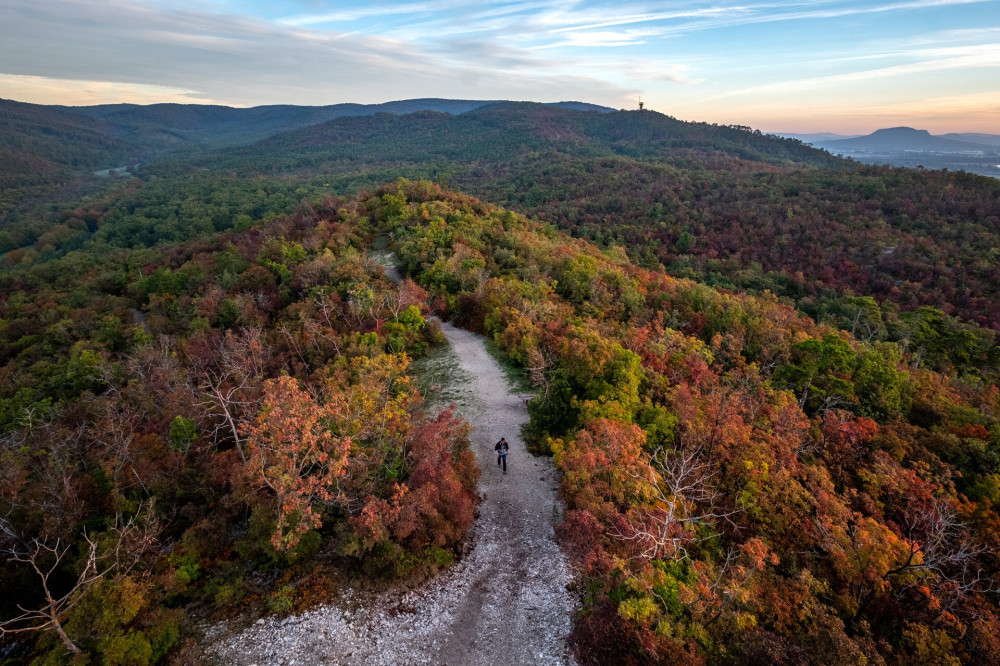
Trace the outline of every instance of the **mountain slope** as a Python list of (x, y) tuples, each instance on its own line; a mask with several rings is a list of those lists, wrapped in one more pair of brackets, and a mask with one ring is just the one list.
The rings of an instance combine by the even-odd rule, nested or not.
[[(201, 628), (220, 618), (297, 614), (360, 582), (374, 586), (403, 577), (438, 599), (427, 578), (462, 557), (474, 564), (471, 584), (458, 627), (488, 627), (476, 635), (431, 628), (452, 615), (418, 616), (419, 602), (397, 604), (369, 623), (362, 595), (348, 596), (354, 627), (413, 629), (420, 650), (449, 663), (489, 659), (493, 630), (566, 626), (535, 616), (558, 608), (532, 598), (534, 577), (580, 600), (570, 643), (584, 664), (769, 663), (990, 663), (1000, 614), (992, 583), (1000, 573), (1000, 459), (994, 454), (1000, 423), (996, 359), (985, 373), (965, 366), (936, 371), (926, 361), (938, 350), (962, 345), (966, 330), (947, 338), (934, 311), (919, 311), (899, 343), (816, 323), (771, 296), (738, 294), (635, 266), (623, 254), (568, 237), (545, 224), (429, 183), (399, 181), (357, 197), (303, 200), (288, 216), (256, 212), (234, 231), (191, 230), (182, 243), (124, 251), (99, 241), (57, 260), (1, 271), (0, 340), (0, 511), (3, 539), (71, 548), (59, 574), (71, 585), (98, 543), (106, 579), (69, 592), (63, 633), (95, 663), (113, 662), (127, 649), (139, 663), (206, 663), (190, 651)], [(464, 328), (485, 332), (511, 361), (525, 367), (535, 388), (524, 441), (553, 455), (566, 508), (557, 533), (579, 579), (569, 591), (562, 588), (560, 556), (546, 549), (477, 553), (463, 537), (479, 500), (467, 429), (451, 410), (427, 414), (406, 368), (440, 336), (428, 306)], [(296, 629), (296, 620), (259, 620), (248, 635), (259, 636), (280, 624), (289, 641), (263, 648), (266, 660), (364, 660), (322, 640), (325, 621), (345, 627), (333, 612)], [(6, 595), (0, 595), (0, 621), (49, 604), (34, 568), (2, 549)], [(500, 531), (529, 523), (546, 532), (555, 516), (536, 511), (553, 486), (531, 481), (540, 501), (482, 509)], [(559, 633), (520, 640), (514, 630), (497, 642), (504, 662), (556, 661)], [(51, 635), (2, 637), (0, 649), (15, 659), (62, 662), (68, 646)], [(373, 237), (389, 238), (409, 279), (395, 284), (370, 256)], [(516, 621), (489, 612), (505, 591), (520, 610)], [(486, 389), (486, 416), (521, 404)], [(473, 442), (481, 448), (492, 428), (516, 429), (517, 418), (483, 423)], [(166, 221), (202, 217), (184, 201)], [(360, 639), (366, 651), (387, 639), (370, 633)], [(249, 663), (255, 652), (237, 647), (235, 663)], [(499, 623), (462, 623), (480, 612)], [(513, 651), (537, 645), (542, 656)], [(499, 489), (481, 501), (504, 499)]]
[(0, 149), (4, 159), (0, 159), (0, 186), (7, 188), (48, 181), (58, 177), (68, 170), (93, 169), (114, 166), (131, 154), (139, 153), (141, 148), (125, 140), (114, 126), (102, 120), (87, 117), (55, 107), (0, 100)]
[(198, 162), (203, 167), (233, 169), (246, 173), (307, 172), (318, 170), (344, 172), (362, 165), (419, 164), (452, 162), (469, 163), (484, 160), (509, 162), (541, 152), (590, 157), (623, 155), (640, 159), (671, 159), (689, 151), (724, 154), (767, 163), (838, 167), (847, 164), (842, 160), (792, 140), (783, 139), (740, 128), (679, 121), (655, 112), (584, 113), (551, 105), (506, 102), (482, 106), (457, 116), (423, 111), (402, 116), (380, 115), (337, 119), (311, 127), (277, 135), (258, 144), (212, 155)]
[[(497, 103), (457, 116), (433, 113), (347, 118), (276, 136), (256, 145), (206, 156), (196, 166), (249, 176), (297, 174), (339, 191), (369, 186), (398, 177), (439, 179), (472, 194), (540, 217), (583, 238), (626, 247), (635, 260), (733, 289), (766, 290), (793, 299), (814, 316), (824, 317), (852, 292), (909, 311), (926, 305), (990, 328), (1000, 328), (1000, 294), (996, 264), (981, 261), (1000, 240), (995, 182), (965, 175), (861, 167), (795, 141), (764, 136), (743, 129), (682, 122), (650, 111), (585, 114), (535, 105)], [(179, 162), (161, 172), (182, 177), (192, 165)]]
[[(189, 143), (210, 147), (244, 145), (258, 141), (277, 133), (324, 123), (336, 118), (374, 115), (380, 113), (403, 115), (423, 111), (432, 111), (450, 114), (461, 114), (495, 102), (479, 100), (457, 100), (425, 98), (374, 104), (358, 104), (350, 103), (321, 106), (270, 105), (247, 108), (207, 105), (155, 104), (146, 106), (121, 104), (86, 107), (63, 107), (79, 114), (103, 120), (140, 143), (166, 149)], [(575, 102), (560, 102), (553, 105), (607, 112), (607, 108)]]

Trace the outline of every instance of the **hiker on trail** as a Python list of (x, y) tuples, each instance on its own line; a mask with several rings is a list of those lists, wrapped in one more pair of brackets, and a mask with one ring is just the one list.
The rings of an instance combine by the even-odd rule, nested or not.
[(497, 453), (497, 458), (498, 468), (502, 465), (503, 473), (506, 473), (506, 460), (509, 447), (504, 437), (502, 437), (496, 444), (494, 448)]

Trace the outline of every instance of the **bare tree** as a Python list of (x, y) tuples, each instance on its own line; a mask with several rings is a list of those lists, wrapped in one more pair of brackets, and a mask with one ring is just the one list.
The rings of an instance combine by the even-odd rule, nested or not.
[(700, 446), (689, 451), (680, 450), (668, 451), (659, 448), (651, 457), (648, 463), (637, 469), (628, 470), (628, 474), (641, 483), (653, 500), (653, 507), (641, 511), (641, 519), (628, 519), (624, 528), (614, 530), (611, 534), (615, 539), (639, 542), (643, 547), (641, 557), (652, 558), (674, 557), (688, 559), (686, 545), (695, 538), (695, 527), (701, 523), (727, 518), (736, 512), (717, 509), (718, 492), (709, 484), (715, 473), (703, 459)]
[[(908, 505), (900, 529), (907, 548), (900, 559), (883, 574), (882, 580), (895, 585), (898, 594), (920, 582), (952, 598), (953, 602), (982, 587), (988, 581), (978, 560), (987, 550), (974, 541), (960, 519), (953, 501), (946, 497), (940, 497), (928, 502), (914, 502)], [(884, 588), (876, 586), (859, 595), (859, 607), (855, 614), (855, 620), (861, 617)], [(852, 536), (852, 544), (856, 541)]]
[(304, 328), (314, 340), (322, 339), (331, 344), (337, 357), (341, 356), (340, 341), (336, 333), (336, 327), (333, 322), (332, 316), (340, 316), (341, 312), (321, 289), (319, 293), (313, 300), (318, 316), (319, 322), (311, 318), (304, 319)]
[(137, 514), (125, 520), (118, 516), (115, 527), (107, 533), (107, 539), (94, 539), (84, 531), (80, 545), (83, 553), (76, 578), (67, 585), (59, 585), (54, 579), (59, 571), (68, 565), (77, 544), (63, 537), (53, 538), (38, 537), (27, 539), (22, 538), (7, 518), (0, 518), (0, 552), (6, 555), (9, 562), (28, 566), (35, 574), (41, 587), (42, 599), (38, 608), (26, 608), (18, 603), (21, 614), (0, 623), (0, 635), (52, 630), (70, 653), (80, 654), (81, 650), (68, 636), (63, 625), (66, 615), (95, 583), (109, 577), (121, 577), (128, 574), (156, 542), (159, 525), (155, 520), (139, 520), (140, 514), (148, 513), (146, 505), (141, 505)]
[(557, 360), (557, 354), (544, 345), (539, 345), (532, 348), (528, 351), (528, 364), (527, 369), (532, 385), (542, 388), (543, 394), (543, 399), (547, 400), (549, 396), (550, 386), (548, 371), (556, 365)]
[(259, 406), (261, 385), (268, 356), (268, 350), (261, 327), (244, 328), (237, 333), (228, 332), (216, 355), (217, 362), (204, 364), (196, 371), (199, 378), (199, 387), (204, 397), (202, 404), (215, 419), (217, 423), (212, 433), (218, 442), (224, 432), (231, 437), (242, 461), (247, 462), (244, 447), (245, 435)]
[(111, 478), (113, 490), (119, 491), (132, 485), (132, 477), (146, 490), (136, 470), (136, 462), (133, 456), (133, 446), (136, 435), (137, 426), (141, 418), (141, 412), (116, 388), (111, 388), (99, 402), (100, 420), (92, 433), (100, 448), (105, 468)]
[(908, 571), (929, 571), (940, 581), (948, 581), (951, 587), (963, 592), (971, 591), (984, 576), (978, 561), (979, 556), (986, 552), (984, 548), (973, 541), (967, 528), (962, 524), (954, 503), (948, 497), (940, 497), (930, 502), (910, 503), (901, 528), (909, 546), (907, 559), (889, 571), (886, 576), (896, 575)]
[[(84, 423), (72, 428), (58, 426), (50, 417), (43, 419), (33, 415), (31, 426), (0, 436), (0, 451), (9, 455), (18, 462), (4, 466), (0, 471), (0, 498), (8, 511), (29, 505), (41, 518), (43, 533), (58, 533), (66, 524), (73, 524), (81, 518), (83, 508), (77, 476), (84, 465), (83, 458), (88, 428)], [(29, 477), (35, 480), (29, 487), (22, 482)]]

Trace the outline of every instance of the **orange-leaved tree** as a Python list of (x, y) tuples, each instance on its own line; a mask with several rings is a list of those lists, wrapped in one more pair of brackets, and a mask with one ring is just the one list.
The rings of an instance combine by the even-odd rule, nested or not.
[(284, 376), (264, 382), (263, 408), (249, 431), (247, 469), (252, 481), (271, 490), (275, 495), (278, 517), (272, 544), (277, 550), (293, 548), (306, 532), (321, 526), (321, 518), (315, 507), (316, 503), (336, 501), (340, 494), (338, 480), (344, 475), (350, 448), (350, 438), (337, 438), (327, 429), (327, 420), (334, 416), (331, 407), (323, 406), (308, 392), (300, 388), (296, 379)]

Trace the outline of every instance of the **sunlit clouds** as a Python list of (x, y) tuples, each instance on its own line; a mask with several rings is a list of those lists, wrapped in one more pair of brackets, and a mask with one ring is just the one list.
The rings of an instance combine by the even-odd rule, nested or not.
[(175, 103), (216, 104), (220, 101), (202, 97), (194, 91), (155, 85), (120, 83), (113, 82), (64, 79), (46, 77), (0, 74), (0, 87), (4, 97), (19, 100), (30, 100), (35, 103), (59, 105), (70, 103), (77, 105), (93, 105), (106, 103), (110, 100), (123, 101), (138, 104), (147, 104), (168, 102)]
[[(354, 3), (319, 0), (181, 0), (170, 2), (151, 0), (5, 0), (0, 13), (0, 96), (35, 102), (75, 104), (106, 102), (200, 101), (233, 104), (376, 102), (419, 97), (586, 101), (616, 107), (634, 107), (640, 95), (648, 106), (683, 119), (754, 125), (768, 131), (872, 131), (888, 116), (918, 121), (935, 131), (1000, 131), (991, 110), (1000, 74), (1000, 2), (981, 0), (775, 0), (739, 2), (672, 1), (607, 3), (578, 0), (440, 0)], [(930, 103), (926, 100), (965, 100), (960, 104)]]

